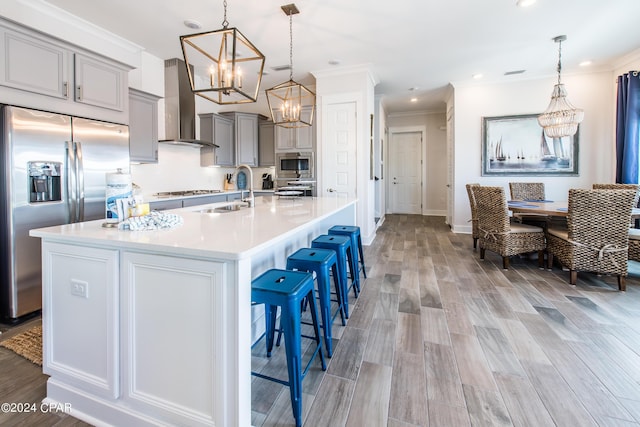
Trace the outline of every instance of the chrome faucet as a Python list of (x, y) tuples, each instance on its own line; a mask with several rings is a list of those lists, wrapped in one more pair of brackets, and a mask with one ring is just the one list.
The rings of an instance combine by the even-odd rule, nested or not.
[(234, 174), (236, 174), (236, 183), (237, 181), (237, 174), (241, 168), (246, 168), (249, 173), (249, 194), (247, 198), (242, 198), (245, 191), (241, 190), (241, 200), (248, 203), (248, 207), (254, 207), (254, 203), (253, 182), (253, 176), (252, 169), (247, 164), (241, 164), (236, 167)]

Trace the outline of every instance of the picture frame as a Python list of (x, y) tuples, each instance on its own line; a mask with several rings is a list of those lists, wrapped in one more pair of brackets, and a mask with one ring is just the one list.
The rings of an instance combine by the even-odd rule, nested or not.
[(537, 119), (540, 114), (529, 114), (493, 117), (483, 117), (482, 134), (482, 176), (505, 175), (554, 176), (579, 176), (579, 128), (574, 136), (559, 138), (550, 138), (545, 135), (543, 129), (538, 123)]

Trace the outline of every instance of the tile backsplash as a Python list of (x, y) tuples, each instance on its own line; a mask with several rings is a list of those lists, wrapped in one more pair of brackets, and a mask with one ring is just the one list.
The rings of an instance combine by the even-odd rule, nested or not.
[[(175, 191), (201, 189), (213, 189), (222, 190), (224, 186), (224, 181), (226, 174), (235, 172), (235, 168), (217, 167), (200, 167), (200, 148), (161, 143), (158, 146), (158, 164), (131, 164), (132, 181), (140, 187), (142, 195), (150, 195), (163, 191)], [(274, 176), (274, 167), (263, 168), (257, 167), (253, 169), (253, 190), (262, 189), (262, 173), (270, 173)]]

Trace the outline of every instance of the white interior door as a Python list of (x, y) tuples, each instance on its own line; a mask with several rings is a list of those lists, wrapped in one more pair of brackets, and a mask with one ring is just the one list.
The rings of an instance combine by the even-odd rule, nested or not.
[(390, 208), (393, 213), (422, 214), (422, 136), (421, 132), (400, 132), (393, 133), (389, 153), (389, 181)]
[(323, 139), (323, 160), (322, 164), (323, 172), (323, 189), (324, 195), (333, 195), (339, 197), (356, 197), (357, 174), (356, 139), (356, 102), (345, 102), (326, 105), (325, 119), (327, 120), (325, 129), (326, 133)]

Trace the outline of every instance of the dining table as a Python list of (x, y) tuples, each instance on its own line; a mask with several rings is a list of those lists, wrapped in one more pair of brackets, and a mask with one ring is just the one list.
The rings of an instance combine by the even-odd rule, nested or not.
[[(515, 213), (531, 213), (554, 216), (565, 217), (568, 215), (568, 201), (536, 200), (508, 200), (507, 203), (508, 209)], [(640, 208), (633, 208), (632, 211), (631, 217), (635, 219), (640, 219)]]

